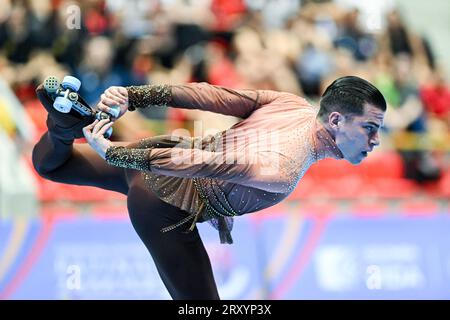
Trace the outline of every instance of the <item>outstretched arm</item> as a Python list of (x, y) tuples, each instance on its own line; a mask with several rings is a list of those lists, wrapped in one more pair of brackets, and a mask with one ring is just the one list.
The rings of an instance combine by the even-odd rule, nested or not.
[[(202, 83), (193, 83), (181, 85), (166, 86), (166, 90), (170, 91), (169, 100), (166, 101), (168, 106), (177, 108), (196, 109), (242, 118), (246, 118), (254, 111), (262, 105), (268, 103), (267, 98), (261, 91), (255, 90), (237, 90), (224, 87), (214, 86), (204, 82)], [(143, 98), (147, 92), (155, 90), (150, 86), (128, 88), (130, 107), (146, 107), (152, 104), (151, 101), (147, 101)]]
[(106, 151), (106, 161), (114, 166), (146, 171), (169, 176), (188, 178), (213, 178), (272, 192), (283, 193), (288, 191), (290, 175), (284, 168), (287, 159), (281, 154), (273, 151), (261, 152), (214, 152), (198, 149), (174, 148), (152, 148), (142, 149), (111, 146)]
[(227, 115), (233, 116), (245, 119), (253, 112), (257, 109), (273, 101), (285, 93), (267, 90), (239, 90), (218, 86), (214, 86), (203, 82), (178, 85), (150, 85), (125, 87), (109, 87), (101, 97), (101, 101), (98, 106), (101, 110), (108, 112), (110, 106), (117, 105), (121, 106), (121, 116), (127, 109), (132, 111), (138, 108), (145, 108), (155, 106), (169, 106), (178, 108), (193, 109), (197, 109)]

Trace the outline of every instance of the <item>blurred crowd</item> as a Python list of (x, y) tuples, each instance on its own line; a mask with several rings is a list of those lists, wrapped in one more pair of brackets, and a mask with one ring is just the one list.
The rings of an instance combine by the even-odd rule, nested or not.
[[(391, 8), (382, 16), (382, 27), (376, 30), (370, 29), (357, 8), (344, 7), (333, 1), (279, 0), (90, 0), (82, 1), (48, 0), (31, 1), (21, 0), (0, 0), (0, 73), (26, 107), (32, 110), (37, 103), (33, 89), (49, 75), (63, 76), (69, 74), (78, 77), (82, 82), (81, 93), (89, 103), (95, 104), (104, 90), (112, 85), (136, 85), (152, 83), (177, 83), (206, 81), (212, 84), (238, 88), (270, 89), (291, 92), (305, 97), (316, 105), (325, 87), (338, 77), (353, 74), (372, 81), (384, 94), (389, 104), (384, 133), (392, 137), (392, 145), (399, 150), (406, 164), (406, 176), (420, 182), (438, 179), (443, 166), (449, 166), (435, 152), (449, 151), (448, 140), (450, 129), (450, 90), (443, 68), (438, 60), (429, 39), (411, 30), (398, 10)], [(128, 114), (126, 120), (117, 122), (117, 139), (131, 140), (181, 127), (190, 128), (194, 119), (206, 119), (209, 126), (219, 127), (230, 124), (220, 118), (190, 110), (154, 108)]]

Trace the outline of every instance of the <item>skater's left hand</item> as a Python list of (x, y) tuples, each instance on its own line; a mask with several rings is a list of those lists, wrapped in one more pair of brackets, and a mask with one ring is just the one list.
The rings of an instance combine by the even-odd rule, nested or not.
[(128, 93), (127, 89), (125, 87), (117, 86), (112, 86), (107, 89), (104, 92), (101, 96), (101, 99), (97, 106), (98, 109), (107, 113), (112, 114), (111, 107), (119, 107), (120, 111), (117, 117), (114, 117), (114, 121), (119, 119), (121, 116), (127, 112), (129, 106)]
[(89, 145), (104, 159), (105, 159), (106, 150), (111, 146), (113, 146), (112, 142), (104, 137), (104, 135), (109, 128), (115, 123), (107, 119), (102, 120), (96, 120), (91, 124), (83, 128), (83, 133)]

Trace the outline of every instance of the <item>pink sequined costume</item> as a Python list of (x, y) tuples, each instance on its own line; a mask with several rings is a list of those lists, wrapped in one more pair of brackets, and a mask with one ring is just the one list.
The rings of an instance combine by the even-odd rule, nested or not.
[(213, 136), (201, 137), (185, 137), (163, 136), (144, 139), (138, 146), (128, 147), (111, 147), (107, 150), (106, 159), (110, 165), (141, 170), (147, 185), (160, 199), (189, 213), (184, 220), (161, 231), (166, 232), (189, 222), (192, 229), (197, 221), (209, 220), (220, 232), (221, 243), (231, 243), (232, 217), (260, 210), (275, 205), (288, 196), (311, 165), (319, 160), (329, 157), (340, 159), (342, 155), (329, 133), (316, 118), (318, 109), (312, 106), (304, 99), (292, 94), (266, 90), (234, 90), (202, 83), (193, 83), (184, 85), (168, 86), (144, 86), (128, 88), (130, 109), (155, 106), (168, 106), (180, 108), (197, 109), (238, 117), (244, 119), (227, 130)]

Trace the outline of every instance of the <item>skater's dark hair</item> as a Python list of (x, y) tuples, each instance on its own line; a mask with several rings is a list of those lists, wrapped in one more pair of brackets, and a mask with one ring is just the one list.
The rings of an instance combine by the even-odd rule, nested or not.
[(346, 76), (337, 79), (330, 85), (325, 90), (320, 101), (320, 108), (318, 113), (318, 117), (325, 121), (330, 113), (336, 111), (344, 115), (362, 115), (364, 112), (364, 105), (367, 103), (372, 105), (383, 111), (386, 111), (386, 102), (380, 91), (373, 85), (364, 79), (354, 76)]

